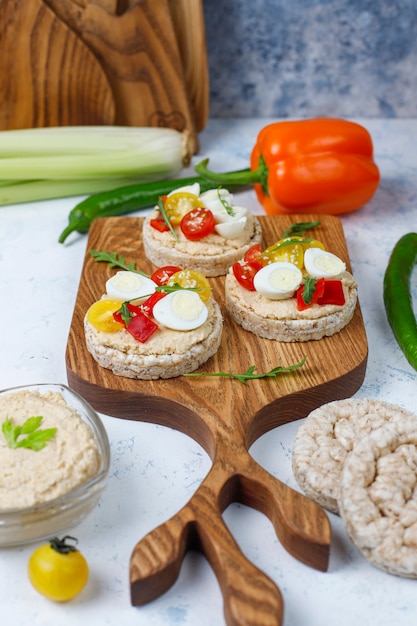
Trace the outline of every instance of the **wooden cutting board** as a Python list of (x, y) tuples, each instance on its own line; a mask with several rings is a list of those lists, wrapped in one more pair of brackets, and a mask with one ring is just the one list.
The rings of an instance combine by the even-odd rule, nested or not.
[[(349, 397), (358, 390), (364, 379), (368, 351), (366, 335), (359, 304), (349, 325), (335, 336), (305, 343), (280, 343), (260, 338), (242, 329), (229, 318), (224, 307), (224, 277), (210, 279), (214, 296), (221, 306), (224, 316), (224, 330), (220, 350), (198, 371), (207, 372), (242, 372), (254, 364), (257, 372), (266, 372), (278, 365), (287, 366), (308, 358), (302, 368), (276, 377), (249, 381), (245, 385), (234, 379), (211, 377), (192, 378), (182, 377), (168, 380), (138, 381), (117, 376), (97, 365), (85, 348), (83, 318), (90, 305), (102, 295), (105, 282), (116, 270), (93, 260), (89, 253), (91, 249), (115, 252), (144, 271), (152, 272), (152, 266), (146, 261), (141, 240), (142, 218), (117, 217), (95, 220), (92, 225), (67, 344), (66, 361), (69, 385), (83, 396), (100, 412), (120, 418), (156, 423), (176, 429), (195, 439), (207, 452), (212, 460), (212, 468), (190, 501), (174, 516), (137, 543), (132, 553), (130, 567), (131, 601), (134, 606), (144, 604), (166, 591), (176, 581), (185, 553), (190, 549), (198, 549), (206, 556), (219, 582), (224, 599), (224, 612), (228, 626), (277, 626), (283, 623), (283, 606), (281, 594), (275, 583), (245, 558), (224, 523), (221, 515), (230, 503), (238, 501), (261, 511), (269, 517), (281, 542), (290, 554), (308, 565), (323, 571), (327, 569), (331, 536), (329, 519), (319, 506), (274, 478), (254, 461), (248, 451), (253, 442), (272, 428), (305, 417), (310, 411), (326, 402)], [(290, 223), (319, 219), (321, 223), (313, 235), (344, 260), (350, 270), (348, 252), (340, 219), (333, 216), (261, 216), (264, 246), (274, 243)]]

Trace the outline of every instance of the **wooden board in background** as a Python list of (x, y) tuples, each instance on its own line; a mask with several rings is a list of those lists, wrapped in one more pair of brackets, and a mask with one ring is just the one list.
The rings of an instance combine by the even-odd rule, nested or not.
[[(224, 330), (220, 350), (199, 369), (208, 372), (243, 372), (254, 363), (258, 372), (267, 371), (278, 365), (285, 366), (300, 362), (305, 355), (307, 362), (301, 369), (272, 378), (249, 381), (247, 386), (233, 379), (178, 377), (170, 380), (140, 381), (119, 377), (98, 365), (87, 351), (84, 338), (83, 318), (90, 305), (102, 296), (105, 282), (116, 270), (103, 263), (98, 263), (88, 254), (91, 249), (115, 252), (150, 274), (152, 266), (146, 261), (141, 240), (142, 218), (115, 217), (96, 220), (92, 224), (66, 350), (66, 365), (69, 385), (87, 399), (96, 410), (115, 417), (156, 423), (176, 429), (194, 438), (209, 454), (213, 462), (212, 468), (188, 504), (176, 515), (137, 543), (132, 554), (130, 572), (132, 605), (142, 604), (160, 595), (176, 581), (185, 551), (196, 547), (205, 554), (217, 577), (223, 594), (226, 620), (229, 626), (242, 626), (249, 623), (255, 626), (282, 624), (282, 597), (276, 585), (244, 557), (224, 523), (221, 514), (231, 502), (238, 501), (262, 511), (271, 519), (281, 542), (288, 552), (306, 564), (321, 570), (327, 569), (330, 544), (330, 526), (324, 511), (314, 503), (271, 476), (253, 460), (248, 451), (254, 441), (272, 428), (303, 417), (323, 403), (352, 396), (364, 380), (368, 350), (366, 335), (359, 304), (349, 325), (336, 335), (317, 341), (298, 343), (282, 343), (260, 338), (244, 330), (230, 319), (224, 307), (224, 277), (210, 279), (214, 296), (222, 307), (224, 318)], [(350, 265), (348, 252), (340, 219), (332, 216), (261, 216), (265, 247), (274, 243), (290, 223), (319, 219), (321, 223), (313, 235)]]

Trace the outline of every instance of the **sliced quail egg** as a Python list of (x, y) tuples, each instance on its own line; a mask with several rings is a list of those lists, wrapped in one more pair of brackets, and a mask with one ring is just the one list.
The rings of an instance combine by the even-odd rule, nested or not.
[(183, 193), (189, 193), (194, 195), (198, 197), (200, 193), (200, 184), (198, 183), (193, 183), (193, 184), (177, 188), (172, 191), (168, 194), (166, 195), (170, 196), (174, 194)]
[(247, 221), (247, 217), (244, 216), (238, 219), (235, 219), (231, 221), (227, 221), (220, 223), (216, 223), (215, 230), (218, 234), (226, 239), (235, 239), (241, 236), (245, 229)]
[(224, 212), (227, 214), (224, 207), (224, 203), (231, 206), (233, 203), (233, 194), (226, 189), (221, 188), (219, 189), (212, 189), (202, 193), (200, 196), (200, 199), (203, 203), (205, 207), (213, 212), (214, 215), (217, 212)]
[(196, 292), (188, 290), (178, 290), (168, 294), (156, 303), (153, 309), (153, 316), (158, 323), (170, 329), (181, 331), (190, 331), (204, 324), (208, 316), (208, 309)]
[(302, 282), (303, 278), (301, 270), (292, 263), (284, 262), (275, 262), (261, 268), (255, 275), (254, 280), (254, 284), (255, 290), (264, 296), (269, 299), (275, 300), (291, 298)]
[(318, 248), (308, 248), (304, 254), (304, 267), (309, 275), (315, 278), (328, 278), (337, 276), (346, 270), (346, 264), (338, 257), (332, 253)]
[(125, 270), (121, 270), (109, 279), (106, 281), (106, 291), (108, 298), (125, 301), (129, 300), (142, 301), (155, 292), (157, 286), (156, 283), (147, 277), (135, 272)]

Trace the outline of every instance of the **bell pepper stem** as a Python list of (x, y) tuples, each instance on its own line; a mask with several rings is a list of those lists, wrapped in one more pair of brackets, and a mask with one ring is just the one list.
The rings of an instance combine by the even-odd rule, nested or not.
[(195, 171), (203, 178), (213, 183), (226, 186), (239, 185), (245, 185), (258, 183), (262, 185), (264, 192), (268, 195), (267, 183), (268, 169), (262, 156), (259, 158), (259, 164), (257, 170), (246, 169), (233, 172), (217, 173), (210, 170), (208, 168), (209, 159), (205, 159), (194, 166)]

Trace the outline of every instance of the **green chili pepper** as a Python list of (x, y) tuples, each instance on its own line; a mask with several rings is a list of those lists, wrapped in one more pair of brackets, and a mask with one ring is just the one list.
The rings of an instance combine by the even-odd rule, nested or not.
[(399, 239), (392, 252), (385, 272), (383, 284), (383, 295), (387, 318), (396, 339), (408, 362), (417, 370), (417, 324), (414, 312), (410, 287), (410, 283), (412, 272), (417, 260), (417, 233), (408, 233)]
[[(71, 232), (76, 231), (80, 233), (87, 233), (93, 220), (97, 218), (122, 215), (151, 207), (157, 204), (159, 198), (181, 187), (199, 183), (201, 192), (215, 188), (216, 184), (202, 177), (190, 177), (172, 180), (141, 183), (134, 184), (117, 188), (92, 195), (76, 205), (69, 214), (69, 223), (60, 236), (58, 240), (62, 244)], [(229, 190), (246, 187), (246, 184), (231, 185)], [(232, 172), (238, 174), (244, 170)]]

